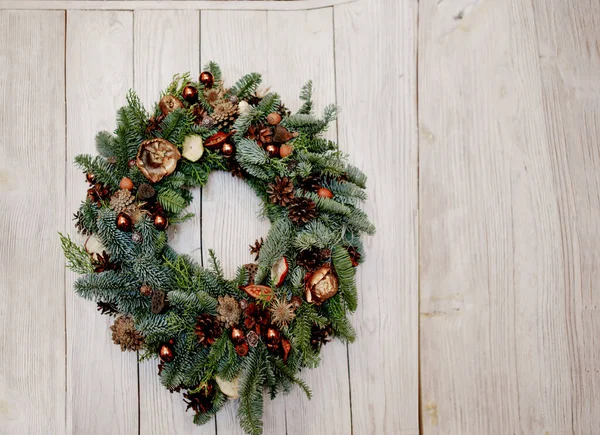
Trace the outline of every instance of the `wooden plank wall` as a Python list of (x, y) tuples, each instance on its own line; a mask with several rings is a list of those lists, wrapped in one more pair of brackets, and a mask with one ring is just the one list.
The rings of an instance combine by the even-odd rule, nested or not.
[[(379, 229), (366, 243), (368, 260), (359, 270), (359, 309), (353, 318), (359, 338), (349, 347), (335, 341), (324, 348), (322, 367), (302, 374), (315, 391), (311, 402), (298, 391), (272, 401), (265, 397), (265, 434), (567, 434), (593, 435), (600, 429), (600, 358), (597, 284), (600, 280), (600, 148), (598, 144), (600, 109), (600, 7), (596, 1), (518, 0), (360, 0), (312, 10), (128, 10), (126, 1), (119, 10), (93, 10), (113, 7), (111, 2), (91, 2), (80, 10), (0, 11), (0, 211), (0, 296), (0, 434), (169, 434), (173, 433), (240, 434), (233, 401), (209, 425), (194, 427), (179, 394), (171, 394), (160, 386), (155, 362), (136, 363), (134, 354), (123, 353), (110, 341), (109, 320), (72, 292), (74, 274), (64, 271), (56, 230), (74, 233), (70, 217), (85, 193), (84, 177), (70, 164), (77, 153), (93, 152), (95, 132), (115, 127), (115, 113), (132, 87), (148, 107), (176, 72), (198, 73), (208, 60), (218, 60), (229, 84), (250, 69), (264, 74), (264, 84), (279, 92), (292, 111), (297, 108), (298, 89), (309, 79), (314, 79), (318, 111), (332, 101), (343, 107), (340, 118), (329, 134), (370, 177), (367, 210)], [(268, 223), (258, 219), (259, 202), (244, 183), (220, 172), (196, 195), (194, 220), (171, 234), (174, 246), (206, 264), (209, 249), (214, 249), (228, 274), (251, 259), (247, 246), (268, 232)], [(0, 7), (52, 5), (58, 2), (0, 2)]]

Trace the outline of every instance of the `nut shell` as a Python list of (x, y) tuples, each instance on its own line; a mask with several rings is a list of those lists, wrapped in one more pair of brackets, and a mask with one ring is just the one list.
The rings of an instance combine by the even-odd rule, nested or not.
[(177, 147), (168, 141), (160, 138), (143, 141), (139, 148), (136, 160), (136, 164), (144, 176), (153, 183), (156, 183), (164, 177), (173, 173), (176, 169), (178, 160), (182, 157)]
[(332, 271), (330, 265), (326, 264), (314, 272), (306, 277), (305, 288), (305, 297), (308, 303), (312, 303), (319, 305), (334, 296), (338, 291), (338, 279)]

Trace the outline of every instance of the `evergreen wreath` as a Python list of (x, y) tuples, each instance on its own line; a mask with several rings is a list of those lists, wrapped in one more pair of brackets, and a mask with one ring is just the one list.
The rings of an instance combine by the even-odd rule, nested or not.
[[(263, 389), (268, 388), (271, 398), (297, 384), (311, 398), (310, 388), (297, 376), (301, 369), (318, 367), (321, 346), (335, 337), (351, 343), (356, 335), (347, 315), (358, 308), (354, 269), (364, 258), (360, 234), (373, 234), (375, 229), (359, 206), (366, 198), (364, 173), (349, 164), (336, 143), (320, 137), (337, 115), (337, 107), (327, 105), (322, 118), (313, 117), (312, 82), (306, 83), (301, 92), (302, 107), (292, 115), (275, 92), (258, 92), (261, 76), (252, 72), (229, 88), (224, 87), (220, 67), (211, 62), (195, 83), (188, 74), (176, 75), (150, 116), (132, 91), (127, 96), (127, 105), (118, 111), (116, 133), (101, 132), (95, 137), (99, 156), (79, 155), (75, 160), (90, 184), (86, 198), (73, 218), (79, 232), (88, 237), (82, 247), (61, 233), (62, 246), (70, 269), (81, 275), (74, 284), (77, 295), (96, 301), (101, 313), (117, 317), (111, 329), (113, 341), (123, 350), (140, 351), (140, 360), (159, 356), (158, 371), (162, 384), (172, 392), (181, 392), (198, 425), (206, 422), (232, 397), (240, 400), (238, 415), (241, 427), (249, 434), (262, 434)], [(203, 268), (186, 255), (176, 253), (167, 243), (167, 226), (184, 222), (192, 216), (184, 211), (192, 200), (191, 188), (205, 185), (212, 170), (224, 170), (247, 181), (262, 201), (262, 214), (273, 223), (266, 238), (250, 246), (257, 262), (240, 266), (234, 279), (226, 278), (214, 253), (210, 251), (210, 268)]]

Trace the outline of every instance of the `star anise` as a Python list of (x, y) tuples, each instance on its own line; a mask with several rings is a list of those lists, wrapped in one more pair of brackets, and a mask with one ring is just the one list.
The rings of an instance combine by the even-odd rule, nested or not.
[(256, 262), (259, 258), (260, 249), (261, 249), (263, 242), (263, 238), (261, 238), (259, 242), (258, 238), (253, 245), (249, 245), (250, 249), (250, 253), (255, 255), (255, 260)]

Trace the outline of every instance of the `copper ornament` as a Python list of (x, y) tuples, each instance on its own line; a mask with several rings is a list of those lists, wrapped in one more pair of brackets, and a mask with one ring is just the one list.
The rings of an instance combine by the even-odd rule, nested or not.
[(145, 177), (153, 183), (157, 183), (165, 176), (172, 174), (175, 170), (177, 166), (177, 161), (182, 157), (176, 146), (166, 140), (159, 138), (143, 141), (139, 148), (136, 161), (137, 166)]
[(312, 303), (319, 305), (328, 299), (334, 296), (338, 291), (338, 281), (329, 264), (325, 264), (313, 273), (309, 275), (307, 275), (305, 285), (305, 297), (308, 303)]
[(154, 227), (161, 231), (165, 230), (168, 226), (168, 220), (165, 216), (161, 214), (157, 214), (154, 218)]
[(123, 212), (122, 212), (118, 214), (116, 221), (116, 225), (119, 230), (129, 232), (127, 231), (131, 231), (132, 227), (132, 220), (130, 216)]
[(214, 82), (214, 78), (212, 74), (209, 72), (205, 71), (201, 73), (199, 77), (199, 81), (207, 88), (211, 88), (213, 86)]
[(269, 145), (267, 145), (265, 149), (269, 156), (270, 157), (272, 158), (280, 156), (279, 155), (279, 150), (275, 145), (271, 144)]
[(247, 355), (249, 351), (249, 347), (247, 343), (245, 342), (241, 344), (236, 346), (235, 345), (235, 350), (238, 355), (242, 357), (246, 356)]
[(222, 146), (221, 150), (224, 156), (228, 157), (234, 154), (235, 150), (234, 146), (228, 143), (224, 143)]
[(186, 86), (185, 86), (182, 92), (182, 96), (187, 102), (192, 103), (196, 102), (198, 98), (198, 91), (194, 86), (188, 85)]
[(174, 340), (170, 339), (169, 342), (162, 345), (159, 350), (159, 358), (164, 362), (168, 363), (173, 361), (175, 357), (174, 352), (174, 350), (172, 346), (174, 344)]
[(244, 342), (245, 340), (245, 335), (242, 329), (241, 329), (237, 327), (232, 327), (231, 330), (231, 338), (234, 343), (234, 344), (238, 345)]
[(172, 95), (164, 95), (159, 102), (159, 107), (163, 115), (167, 115), (172, 112), (176, 110), (184, 107), (183, 103), (179, 99)]
[(281, 338), (280, 333), (277, 329), (272, 328), (268, 328), (266, 336), (267, 342), (271, 344), (278, 344)]

